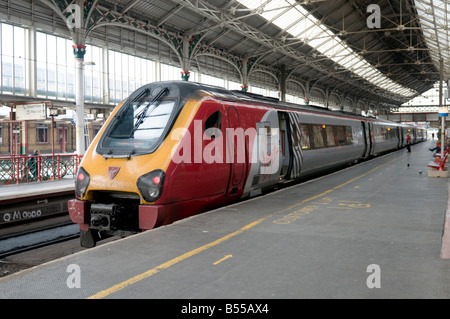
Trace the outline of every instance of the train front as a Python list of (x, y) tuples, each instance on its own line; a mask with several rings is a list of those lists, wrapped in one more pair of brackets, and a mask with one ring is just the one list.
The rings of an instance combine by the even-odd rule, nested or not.
[[(191, 85), (184, 85), (178, 82), (160, 82), (147, 85), (139, 89), (121, 104), (117, 106), (88, 149), (79, 168), (75, 183), (76, 199), (68, 202), (69, 214), (73, 222), (80, 224), (80, 233), (81, 245), (85, 247), (94, 247), (101, 234), (123, 236), (160, 225), (164, 219), (164, 206), (159, 204), (162, 199), (166, 177), (165, 172), (170, 162), (171, 151), (177, 141), (167, 138), (176, 120), (184, 116), (180, 114), (193, 89)], [(185, 123), (189, 123), (188, 114)]]

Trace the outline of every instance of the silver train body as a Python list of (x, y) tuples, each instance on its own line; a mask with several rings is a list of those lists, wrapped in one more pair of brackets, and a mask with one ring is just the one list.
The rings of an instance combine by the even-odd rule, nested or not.
[[(291, 172), (291, 178), (296, 178), (317, 173), (325, 169), (356, 162), (392, 151), (407, 147), (407, 136), (410, 135), (412, 145), (427, 140), (426, 130), (414, 126), (337, 111), (329, 111), (314, 107), (305, 106), (293, 113), (289, 112), (291, 129), (290, 133), (295, 136), (295, 131), (306, 131), (310, 134), (314, 134), (313, 130), (318, 127), (322, 128), (323, 139), (327, 140), (328, 136), (326, 132), (328, 127), (334, 127), (334, 135), (338, 127), (345, 129), (351, 141), (333, 142), (335, 144), (325, 146), (303, 145), (296, 150), (294, 146), (292, 150), (294, 160), (299, 161), (298, 166), (302, 168), (296, 176), (295, 169)], [(314, 137), (305, 138), (301, 133), (298, 138), (303, 142), (309, 140), (313, 141)], [(285, 143), (289, 142), (285, 136)]]

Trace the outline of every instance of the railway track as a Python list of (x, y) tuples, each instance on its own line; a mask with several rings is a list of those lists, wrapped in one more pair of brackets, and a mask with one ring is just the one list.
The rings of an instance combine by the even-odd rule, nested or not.
[[(33, 230), (25, 225), (17, 225), (9, 229), (9, 234), (3, 233), (0, 240), (0, 278), (59, 258), (64, 257), (85, 249), (80, 246), (79, 229), (79, 225), (72, 223), (67, 215), (42, 220), (33, 224)], [(118, 237), (111, 237), (98, 242), (98, 246), (110, 241), (118, 239)], [(0, 230), (5, 232), (5, 228)]]
[[(54, 185), (43, 194), (36, 194), (36, 192), (30, 192), (30, 188), (11, 188), (5, 189), (5, 191), (0, 199), (0, 243), (12, 237), (22, 236), (36, 232), (67, 225), (72, 224), (68, 215), (67, 201), (73, 198), (73, 190), (60, 189)], [(31, 196), (26, 196), (29, 191)]]
[(79, 250), (79, 228), (71, 222), (67, 215), (63, 216), (58, 216), (26, 224), (22, 224), (0, 229), (1, 234), (0, 241), (0, 277), (6, 276), (25, 269), (68, 255)]
[[(5, 190), (0, 198), (0, 277), (22, 269), (34, 266), (33, 262), (27, 262), (31, 258), (26, 258), (18, 264), (15, 257), (26, 252), (31, 253), (41, 248), (46, 247), (74, 239), (79, 237), (79, 228), (72, 223), (68, 214), (67, 203), (69, 199), (73, 198), (73, 190), (63, 189), (53, 186), (39, 195), (35, 190), (27, 196), (29, 188), (17, 189), (13, 186)], [(41, 259), (45, 262), (51, 259), (52, 258)], [(48, 185), (38, 185), (48, 188)]]
[[(74, 224), (67, 226), (62, 226), (52, 229), (45, 230), (48, 232), (56, 232), (60, 229), (66, 227), (72, 227), (72, 234), (67, 233), (67, 228), (61, 232), (66, 232), (65, 235), (54, 236), (54, 238), (43, 241), (28, 244), (24, 246), (15, 248), (4, 252), (0, 252), (0, 278), (4, 277), (29, 268), (67, 256), (86, 249), (80, 246), (79, 229), (78, 225)], [(119, 237), (110, 237), (98, 242), (98, 245), (102, 245), (115, 240), (119, 239)], [(24, 236), (33, 235), (37, 233), (31, 233), (14, 238), (20, 241), (24, 240)], [(3, 239), (0, 243), (4, 242)]]
[(43, 228), (33, 231), (27, 230), (20, 234), (16, 233), (10, 236), (5, 236), (0, 242), (0, 260), (13, 255), (32, 250), (48, 246), (70, 240), (75, 239), (79, 237), (79, 229), (77, 225), (69, 224), (64, 225), (50, 225), (44, 229)]

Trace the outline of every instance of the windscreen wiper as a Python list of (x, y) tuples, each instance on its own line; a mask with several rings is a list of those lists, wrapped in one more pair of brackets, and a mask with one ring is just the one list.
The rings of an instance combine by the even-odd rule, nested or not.
[(143, 122), (146, 116), (148, 110), (150, 106), (160, 99), (162, 96), (168, 92), (168, 88), (164, 87), (144, 108), (144, 109), (139, 112), (135, 117), (136, 119), (136, 123), (135, 123), (132, 131), (131, 132), (129, 137), (131, 137)]

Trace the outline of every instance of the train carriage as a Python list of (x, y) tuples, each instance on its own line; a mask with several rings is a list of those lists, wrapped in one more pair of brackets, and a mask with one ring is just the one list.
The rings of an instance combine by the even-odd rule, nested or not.
[(373, 154), (379, 154), (395, 149), (399, 148), (400, 144), (400, 136), (397, 123), (386, 121), (377, 120), (373, 122), (373, 126), (374, 144)]
[(94, 247), (99, 233), (123, 235), (153, 228), (247, 197), (256, 195), (281, 183), (293, 181), (326, 169), (350, 163), (404, 146), (402, 131), (413, 128), (386, 121), (381, 121), (343, 112), (335, 112), (315, 107), (295, 105), (264, 97), (190, 82), (175, 81), (149, 84), (137, 90), (126, 100), (117, 106), (85, 154), (76, 179), (76, 199), (69, 201), (69, 213), (73, 222), (80, 224), (81, 244), (86, 247)]
[(293, 149), (298, 149), (301, 153), (302, 160), (296, 169), (291, 172), (291, 178), (296, 178), (306, 174), (310, 174), (327, 168), (353, 162), (364, 157), (365, 147), (364, 134), (360, 119), (343, 118), (332, 114), (315, 114), (303, 111), (290, 111), (289, 116)]

